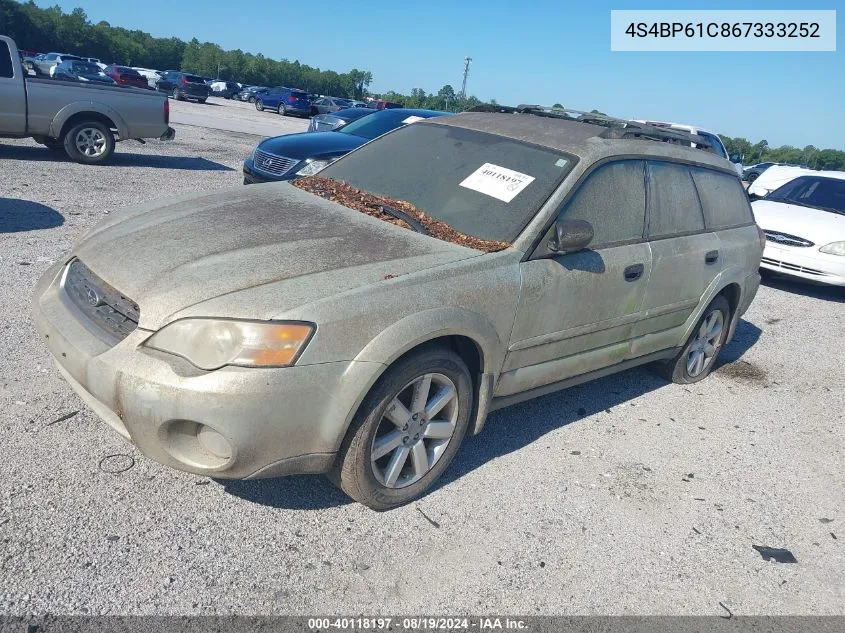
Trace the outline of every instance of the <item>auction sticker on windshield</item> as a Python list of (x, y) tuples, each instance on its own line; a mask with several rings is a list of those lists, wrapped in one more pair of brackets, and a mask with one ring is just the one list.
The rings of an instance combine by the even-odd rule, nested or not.
[(532, 176), (490, 163), (485, 163), (461, 182), (460, 186), (467, 188), (509, 203), (524, 189), (536, 179)]

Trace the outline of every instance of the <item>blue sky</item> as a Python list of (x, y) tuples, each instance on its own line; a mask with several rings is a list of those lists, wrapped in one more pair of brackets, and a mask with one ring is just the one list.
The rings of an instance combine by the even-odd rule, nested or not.
[[(374, 72), (372, 90), (408, 92), (416, 86), (435, 93), (444, 83), (460, 89), (464, 56), (473, 57), (467, 93), (506, 104), (559, 102), (572, 109), (597, 109), (619, 116), (691, 123), (731, 136), (744, 136), (754, 141), (764, 138), (772, 145), (812, 145), (845, 149), (845, 95), (842, 10), (837, 24), (837, 53), (731, 52), (642, 53), (610, 51), (610, 9), (666, 9), (693, 8), (680, 3), (606, 2), (602, 0), (570, 4), (556, 0), (431, 0), (417, 4), (391, 0), (252, 2), (220, 0), (148, 0), (141, 3), (124, 0), (58, 0), (64, 11), (81, 6), (92, 20), (147, 31), (157, 36), (192, 37), (273, 57), (293, 59), (324, 69), (343, 71), (356, 67)], [(803, 3), (768, 0), (765, 9), (841, 9), (841, 1), (818, 0), (807, 8)], [(694, 8), (729, 9), (762, 8), (723, 2), (702, 4)], [(57, 0), (36, 0), (40, 6), (53, 6)]]

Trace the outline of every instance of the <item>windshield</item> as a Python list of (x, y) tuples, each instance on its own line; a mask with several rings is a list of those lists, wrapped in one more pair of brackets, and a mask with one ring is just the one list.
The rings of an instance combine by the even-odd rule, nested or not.
[(371, 140), (403, 125), (413, 121), (441, 115), (433, 111), (414, 114), (407, 111), (397, 112), (382, 111), (369, 117), (364, 117), (344, 127), (340, 132), (357, 136)]
[(426, 217), (444, 224), (462, 234), (501, 245), (489, 248), (452, 239), (483, 250), (498, 250), (513, 242), (565, 176), (571, 163), (570, 157), (562, 153), (491, 134), (444, 125), (418, 123), (403, 128), (355, 151), (321, 171), (318, 176), (346, 183), (355, 189), (384, 197), (392, 207), (416, 210), (416, 218), (426, 224)]
[(76, 62), (72, 64), (72, 69), (74, 73), (81, 74), (85, 74), (98, 75), (100, 72), (100, 68), (94, 64), (88, 63), (76, 63)]
[(801, 176), (783, 185), (768, 195), (765, 199), (810, 207), (845, 215), (845, 180), (833, 178), (810, 176)]

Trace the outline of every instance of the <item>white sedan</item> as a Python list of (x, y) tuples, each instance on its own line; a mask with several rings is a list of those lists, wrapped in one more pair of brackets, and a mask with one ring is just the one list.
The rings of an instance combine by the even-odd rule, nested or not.
[(756, 221), (766, 235), (766, 243), (760, 268), (822, 284), (845, 286), (845, 178), (845, 173), (839, 178), (816, 175), (820, 171), (814, 174), (799, 176), (770, 193), (766, 198), (753, 201), (752, 206)]

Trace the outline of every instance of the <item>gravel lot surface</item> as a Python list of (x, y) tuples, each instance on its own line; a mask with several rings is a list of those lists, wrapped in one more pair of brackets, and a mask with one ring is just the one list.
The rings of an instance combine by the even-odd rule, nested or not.
[(171, 99), (171, 124), (198, 126), (248, 134), (270, 136), (307, 131), (308, 119), (289, 116), (282, 116), (270, 111), (258, 112), (253, 105), (245, 102), (221, 99), (212, 97), (204, 105), (191, 102), (176, 102)]
[[(37, 277), (107, 212), (148, 199), (191, 191), (241, 186), (240, 164), (258, 137), (177, 124), (176, 142), (120, 145), (113, 166), (94, 168), (72, 164), (30, 141), (0, 141), (0, 348), (5, 351), (0, 377), (0, 614), (189, 614), (335, 613), (724, 614), (720, 601), (736, 614), (845, 614), (845, 436), (842, 370), (845, 292), (768, 280), (723, 356), (727, 362), (706, 381), (689, 387), (667, 384), (646, 369), (634, 370), (494, 413), (481, 437), (469, 438), (440, 486), (416, 504), (382, 514), (350, 502), (319, 476), (226, 484), (170, 470), (146, 459), (96, 418), (59, 377), (34, 333), (28, 304)], [(798, 563), (767, 562), (753, 545), (789, 549)], [(246, 107), (216, 106), (222, 120)], [(178, 104), (207, 116), (211, 106)]]

